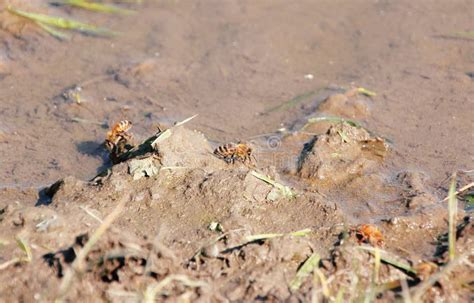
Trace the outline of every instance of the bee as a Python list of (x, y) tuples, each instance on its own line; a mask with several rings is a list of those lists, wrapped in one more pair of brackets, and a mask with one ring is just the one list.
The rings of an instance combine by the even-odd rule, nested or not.
[(384, 244), (384, 238), (381, 232), (376, 226), (369, 224), (363, 224), (355, 228), (354, 228), (350, 231), (356, 234), (355, 235), (359, 243), (368, 243), (374, 246), (383, 246)]
[(124, 141), (126, 142), (130, 140), (131, 136), (131, 135), (127, 133), (131, 128), (133, 123), (127, 120), (123, 120), (118, 122), (117, 122), (107, 134), (107, 136), (105, 142), (107, 148), (111, 151), (121, 142), (119, 141)]
[(247, 163), (252, 164), (251, 156), (255, 159), (252, 154), (252, 148), (248, 145), (240, 142), (236, 144), (232, 143), (225, 144), (217, 147), (214, 151), (214, 155), (228, 163), (235, 163), (235, 161), (239, 161), (245, 164)]
[(415, 266), (414, 267), (416, 273), (420, 280), (425, 280), (427, 279), (434, 273), (438, 270), (438, 266), (435, 263), (427, 261), (423, 261), (425, 262), (421, 262)]

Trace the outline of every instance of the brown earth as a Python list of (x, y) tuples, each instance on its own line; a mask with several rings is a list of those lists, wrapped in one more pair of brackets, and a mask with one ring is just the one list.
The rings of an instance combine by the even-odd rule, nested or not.
[[(474, 5), (469, 1), (364, 1), (360, 2), (289, 1), (162, 1), (127, 5), (139, 12), (130, 16), (107, 15), (31, 1), (10, 1), (19, 8), (88, 21), (121, 32), (117, 37), (105, 38), (74, 34), (69, 42), (56, 40), (33, 25), (3, 10), (0, 14), (0, 151), (2, 155), (0, 177), (0, 301), (47, 302), (61, 295), (57, 290), (74, 267), (78, 272), (66, 294), (68, 300), (130, 302), (145, 300), (155, 285), (157, 301), (225, 301), (304, 302), (314, 299), (334, 302), (339, 294), (343, 301), (370, 299), (389, 302), (402, 298), (405, 278), (412, 296), (416, 296), (430, 278), (439, 276), (434, 286), (428, 287), (422, 301), (468, 302), (473, 299), (472, 265), (474, 250), (471, 213), (458, 210), (457, 259), (449, 262), (446, 251), (447, 213), (445, 201), (450, 175), (458, 171), (458, 188), (473, 181), (474, 139), (474, 40), (452, 33), (474, 29)], [(103, 143), (108, 128), (121, 118), (133, 121), (134, 142), (138, 144), (155, 132), (157, 124), (171, 128), (171, 136), (149, 149), (151, 153), (136, 155), (112, 167)], [(218, 144), (241, 140), (252, 145), (256, 165), (228, 164), (211, 154)], [(103, 219), (124, 202), (124, 210), (94, 247), (79, 270), (75, 260)], [(354, 228), (360, 224), (375, 224), (385, 237), (381, 265), (369, 250), (373, 243), (362, 243)], [(322, 258), (315, 270), (294, 289), (294, 278), (306, 259), (317, 254)], [(357, 121), (306, 123), (324, 114)], [(32, 260), (26, 260), (14, 237), (22, 238), (32, 250)], [(250, 241), (253, 234), (284, 233), (277, 238)], [(362, 86), (378, 93), (370, 98), (350, 88)], [(200, 115), (184, 126), (172, 127), (174, 122), (196, 114)], [(258, 172), (279, 183), (275, 186), (258, 178)], [(386, 260), (396, 260), (414, 269), (401, 269)], [(303, 237), (287, 234), (305, 229)], [(217, 231), (208, 228), (212, 222), (219, 222)]]

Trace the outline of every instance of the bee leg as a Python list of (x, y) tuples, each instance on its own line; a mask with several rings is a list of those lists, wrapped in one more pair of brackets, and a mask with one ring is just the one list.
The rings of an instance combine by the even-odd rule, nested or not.
[(255, 156), (254, 155), (251, 156), (256, 164), (257, 160)]
[(255, 165), (252, 161), (252, 158), (248, 155), (246, 155), (244, 159), (245, 162), (244, 162), (247, 166), (251, 168), (255, 167)]

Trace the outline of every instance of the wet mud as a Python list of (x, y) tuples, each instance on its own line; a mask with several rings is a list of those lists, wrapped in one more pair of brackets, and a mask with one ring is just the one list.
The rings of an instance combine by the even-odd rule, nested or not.
[[(118, 37), (104, 38), (73, 33), (70, 41), (55, 40), (37, 26), (5, 11), (5, 3), (1, 1), (0, 103), (0, 302), (49, 302), (59, 298), (72, 301), (151, 302), (342, 302), (414, 300), (430, 302), (469, 302), (473, 297), (473, 263), (472, 190), (470, 186), (458, 194), (457, 213), (450, 217), (446, 197), (454, 171), (457, 190), (472, 183), (474, 154), (472, 54), (473, 41), (449, 34), (474, 26), (472, 3), (385, 2), (335, 3), (322, 1), (278, 2), (149, 2), (121, 4), (137, 11), (137, 15), (125, 16), (96, 14), (87, 11), (19, 0), (12, 3), (23, 9), (78, 18), (121, 32)], [(227, 159), (215, 155), (216, 147), (232, 142), (249, 145), (253, 154), (247, 159), (233, 153)], [(448, 220), (456, 227), (455, 258), (449, 252)], [(134, 127), (120, 133), (109, 132), (117, 121), (131, 120)], [(105, 225), (108, 229), (96, 238)]]

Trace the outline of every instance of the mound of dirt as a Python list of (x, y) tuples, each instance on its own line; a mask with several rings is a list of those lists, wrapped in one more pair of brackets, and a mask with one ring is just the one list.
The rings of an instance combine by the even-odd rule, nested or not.
[[(20, 229), (27, 242), (35, 245), (33, 262), (19, 266), (25, 270), (16, 272), (21, 283), (29, 283), (29, 271), (41, 270), (31, 287), (31, 296), (37, 295), (43, 300), (53, 299), (57, 292), (44, 293), (40, 287), (48, 278), (48, 289), (53, 290), (57, 288), (65, 272), (71, 267), (76, 255), (87, 239), (85, 231), (96, 225), (125, 198), (125, 210), (117, 221), (112, 232), (102, 239), (87, 257), (87, 270), (80, 283), (75, 283), (67, 295), (71, 298), (107, 298), (117, 301), (125, 300), (120, 294), (127, 292), (126, 299), (136, 296), (139, 288), (157, 282), (170, 274), (178, 279), (171, 281), (173, 292), (159, 293), (159, 296), (181, 296), (186, 294), (191, 299), (208, 300), (212, 297), (221, 295), (231, 300), (250, 300), (272, 293), (278, 287), (282, 299), (290, 295), (284, 285), (286, 269), (296, 270), (298, 264), (314, 250), (324, 253), (336, 238), (344, 219), (335, 204), (322, 200), (317, 194), (301, 193), (289, 198), (283, 194), (273, 195), (278, 188), (255, 176), (256, 171), (275, 180), (281, 179), (272, 167), (260, 169), (249, 167), (241, 163), (229, 164), (214, 156), (208, 142), (203, 135), (182, 127), (172, 127), (169, 136), (152, 146), (160, 155), (146, 153), (142, 156), (138, 155), (114, 166), (89, 182), (81, 181), (73, 177), (66, 177), (44, 191), (51, 199), (50, 204), (34, 212), (29, 209), (9, 211), (1, 223), (3, 229), (16, 235)], [(207, 285), (196, 292), (178, 277), (184, 274)], [(248, 240), (252, 234), (283, 233), (273, 240)], [(206, 228), (212, 222), (218, 222), (225, 233), (218, 234)], [(306, 229), (305, 237), (299, 239), (286, 233)], [(320, 245), (314, 248), (309, 239), (319, 239)], [(152, 244), (157, 238), (164, 253)], [(210, 246), (206, 242), (215, 237), (221, 238)], [(158, 257), (166, 253), (169, 257), (165, 262)], [(18, 293), (9, 291), (9, 298), (16, 298)], [(13, 241), (9, 247), (15, 250)], [(10, 285), (1, 290), (5, 293)]]
[(341, 123), (330, 127), (326, 134), (314, 137), (311, 141), (306, 144), (300, 157), (298, 168), (299, 175), (321, 184), (328, 186), (334, 186), (348, 181), (356, 177), (369, 173), (380, 164), (388, 149), (388, 147), (382, 139), (372, 137), (365, 129), (352, 126), (346, 123)]
[(353, 91), (349, 91), (348, 93), (340, 94), (335, 94), (331, 95), (322, 102), (318, 107), (318, 112), (322, 113), (350, 119), (363, 119), (368, 117), (370, 113), (369, 109), (369, 105), (367, 101), (361, 98)]
[[(371, 244), (385, 243), (384, 249), (397, 253), (396, 258), (406, 265), (412, 260), (424, 260), (434, 255), (436, 248), (417, 245), (413, 240), (432, 238), (443, 232), (445, 215), (438, 215), (442, 207), (434, 207), (434, 196), (425, 184), (423, 175), (411, 172), (400, 173), (390, 182), (381, 169), (387, 146), (383, 140), (372, 136), (365, 130), (341, 122), (330, 127), (326, 134), (315, 137), (305, 148), (300, 160), (299, 175), (289, 178), (272, 165), (254, 166), (239, 162), (229, 164), (214, 155), (210, 144), (203, 134), (178, 125), (159, 132), (120, 156), (120, 162), (87, 182), (68, 176), (42, 191), (43, 195), (36, 207), (18, 204), (0, 208), (0, 227), (6, 234), (18, 236), (17, 242), (11, 237), (4, 243), (3, 270), (14, 278), (0, 285), (3, 300), (50, 301), (62, 294), (71, 300), (126, 302), (138, 302), (151, 298), (161, 301), (182, 300), (201, 302), (240, 301), (306, 301), (315, 297), (328, 298), (342, 288), (347, 290), (344, 298), (360, 299), (368, 295), (360, 289), (372, 289), (371, 296), (392, 300), (399, 292), (400, 282), (408, 276), (413, 285), (421, 281), (417, 273), (399, 269), (384, 252), (381, 264), (375, 262)], [(382, 216), (378, 238), (385, 241), (363, 241), (354, 237), (351, 226), (358, 211), (370, 213), (360, 217), (358, 223), (371, 216)], [(123, 207), (120, 215), (106, 234), (99, 238), (80, 265), (78, 255), (85, 250), (97, 229), (117, 207)], [(313, 279), (303, 279), (297, 288), (293, 283), (306, 262), (316, 255), (322, 256)], [(338, 197), (351, 196), (356, 204), (348, 206), (332, 197), (332, 189), (338, 190)], [(329, 275), (333, 282), (321, 293), (315, 281)], [(367, 202), (383, 196), (395, 199), (391, 206)], [(74, 271), (73, 282), (65, 289), (60, 287)], [(312, 187), (300, 188), (300, 181), (313, 183)], [(428, 276), (435, 272), (425, 270), (423, 275)], [(295, 187), (288, 186), (287, 179), (292, 180)]]

